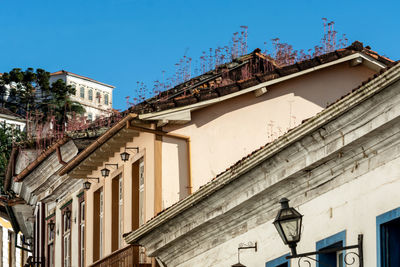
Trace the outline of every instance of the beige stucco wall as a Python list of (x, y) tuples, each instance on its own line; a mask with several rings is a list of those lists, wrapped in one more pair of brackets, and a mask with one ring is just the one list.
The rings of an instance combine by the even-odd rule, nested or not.
[[(62, 245), (63, 241), (62, 228), (62, 214), (61, 207), (68, 202), (72, 200), (71, 207), (71, 266), (79, 266), (79, 251), (80, 247), (79, 234), (80, 229), (79, 222), (79, 206), (80, 204), (78, 195), (82, 192), (82, 186), (78, 181), (77, 184), (62, 196), (57, 202), (54, 208), (50, 209), (46, 211), (46, 217), (54, 213), (55, 213), (55, 229), (54, 252), (54, 258), (55, 266), (62, 266)], [(46, 248), (46, 256), (47, 254), (47, 246)], [(47, 233), (46, 236), (47, 239)]]
[[(312, 117), (327, 106), (327, 104), (332, 103), (355, 88), (375, 73), (361, 64), (352, 68), (347, 63), (343, 63), (277, 84), (268, 88), (268, 92), (257, 99), (252, 92), (193, 112), (191, 122), (181, 126), (166, 126), (163, 130), (190, 136), (192, 148), (192, 170), (193, 192), (230, 166), (253, 151), (273, 140), (291, 128), (301, 123), (302, 120)], [(170, 173), (165, 170), (168, 166), (163, 167), (163, 173)], [(175, 179), (163, 175), (163, 179)]]
[[(107, 166), (111, 171), (109, 177), (105, 178), (101, 176), (100, 171), (104, 166), (93, 172), (89, 177), (100, 177), (100, 182), (93, 180), (89, 181), (92, 183), (90, 190), (85, 192), (87, 216), (86, 219), (86, 242), (87, 246), (86, 253), (87, 265), (93, 262), (93, 246), (99, 244), (93, 244), (93, 222), (94, 194), (98, 189), (103, 188), (104, 200), (104, 241), (103, 258), (112, 253), (111, 241), (113, 235), (118, 234), (112, 232), (112, 179), (121, 174), (123, 186), (123, 234), (132, 231), (131, 211), (132, 207), (132, 164), (136, 161), (143, 157), (145, 165), (145, 195), (145, 219), (148, 220), (154, 216), (154, 143), (155, 135), (148, 133), (140, 133), (139, 137), (133, 137), (127, 140), (126, 147), (140, 147), (138, 154), (135, 150), (126, 150), (131, 155), (129, 161), (125, 162), (121, 161), (120, 153), (124, 151), (124, 147), (121, 147), (120, 152), (115, 153), (106, 163), (111, 164), (118, 164), (118, 169), (112, 166)], [(123, 240), (124, 247), (126, 245)]]

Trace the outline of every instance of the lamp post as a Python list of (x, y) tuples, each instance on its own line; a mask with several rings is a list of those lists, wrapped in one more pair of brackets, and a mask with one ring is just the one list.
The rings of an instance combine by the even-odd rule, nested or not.
[[(289, 207), (289, 200), (283, 197), (280, 201), (281, 207), (273, 223), (285, 245), (288, 245), (291, 250), (291, 255), (285, 258), (288, 259), (298, 258), (298, 265), (300, 267), (301, 259), (306, 258), (305, 261), (310, 267), (311, 265), (310, 260), (321, 263), (325, 266), (331, 266), (328, 264), (324, 263), (309, 256), (335, 253), (339, 251), (343, 251), (344, 257), (344, 263), (348, 266), (355, 264), (358, 257), (359, 267), (363, 267), (363, 251), (362, 247), (363, 243), (363, 234), (358, 234), (358, 244), (344, 247), (343, 246), (325, 249), (317, 251), (302, 253), (298, 254), (296, 250), (297, 243), (300, 241), (301, 237), (302, 219), (303, 215), (293, 208)], [(347, 250), (352, 250), (357, 248), (357, 252), (350, 251), (348, 253)]]

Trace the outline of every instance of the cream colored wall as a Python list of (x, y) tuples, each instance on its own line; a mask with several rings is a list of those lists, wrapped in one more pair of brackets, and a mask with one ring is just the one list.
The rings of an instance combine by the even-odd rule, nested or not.
[[(54, 213), (55, 211), (55, 221), (56, 223), (55, 228), (54, 253), (54, 258), (55, 266), (62, 266), (62, 245), (63, 241), (62, 230), (62, 220), (61, 207), (69, 201), (72, 200), (71, 215), (71, 266), (79, 266), (79, 250), (80, 246), (79, 239), (79, 233), (80, 229), (79, 224), (79, 200), (78, 195), (82, 190), (82, 186), (78, 185), (59, 200), (55, 208), (50, 210), (46, 211), (46, 217)], [(47, 247), (46, 252), (47, 254)]]
[[(124, 151), (124, 147), (121, 147), (120, 152), (117, 153), (105, 163), (112, 164), (118, 164), (118, 168), (116, 171), (114, 166), (107, 166), (111, 171), (109, 177), (105, 178), (101, 176), (100, 171), (104, 166), (100, 167), (88, 177), (100, 177), (100, 182), (93, 180), (89, 181), (92, 183), (90, 190), (85, 192), (86, 206), (86, 242), (87, 246), (86, 251), (86, 265), (93, 263), (93, 246), (98, 244), (93, 244), (93, 214), (94, 200), (93, 195), (98, 189), (103, 188), (104, 196), (104, 243), (103, 258), (112, 253), (111, 242), (112, 236), (117, 234), (112, 232), (112, 179), (122, 173), (123, 181), (123, 227), (123, 234), (132, 231), (131, 211), (132, 207), (132, 164), (136, 161), (143, 157), (145, 164), (145, 219), (148, 220), (154, 216), (154, 143), (155, 135), (148, 133), (140, 133), (140, 135), (131, 139), (127, 139), (126, 147), (139, 147), (139, 153), (136, 153), (136, 150), (126, 150), (131, 155), (129, 161), (125, 162), (121, 161), (120, 153)], [(127, 246), (123, 240), (123, 246)]]
[(162, 208), (164, 209), (170, 206), (181, 199), (188, 195), (188, 167), (187, 162), (188, 158), (186, 141), (174, 138), (168, 137), (163, 137), (162, 150)]
[[(190, 136), (192, 147), (192, 166), (193, 192), (201, 186), (245, 156), (281, 135), (289, 129), (301, 123), (302, 120), (312, 117), (326, 107), (328, 103), (333, 103), (342, 96), (348, 93), (375, 73), (362, 65), (350, 68), (347, 62), (296, 78), (269, 87), (267, 93), (257, 98), (251, 93), (244, 95), (192, 112), (192, 121), (184, 126), (166, 126), (163, 130)], [(163, 165), (163, 180), (174, 181), (175, 177), (170, 177), (166, 174), (176, 175), (173, 170), (168, 170), (169, 165)], [(169, 204), (176, 201), (176, 192), (167, 194), (173, 197), (173, 201), (165, 200)], [(163, 157), (164, 161), (169, 161)], [(163, 148), (167, 149), (165, 144)]]

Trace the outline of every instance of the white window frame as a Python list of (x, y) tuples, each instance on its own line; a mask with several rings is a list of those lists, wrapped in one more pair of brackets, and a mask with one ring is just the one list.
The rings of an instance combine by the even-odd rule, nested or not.
[(85, 201), (81, 201), (83, 202), (80, 202), (80, 243), (80, 251), (81, 255), (80, 260), (80, 267), (84, 267), (85, 251), (85, 239), (84, 241), (85, 235)]
[(70, 252), (71, 246), (71, 217), (69, 220), (64, 212), (63, 217), (63, 244), (64, 248), (63, 255), (63, 267), (70, 267), (71, 265), (71, 250)]

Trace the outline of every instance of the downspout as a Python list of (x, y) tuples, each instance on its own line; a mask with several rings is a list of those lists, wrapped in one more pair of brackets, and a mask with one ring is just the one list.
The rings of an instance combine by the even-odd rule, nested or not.
[(63, 165), (67, 165), (67, 162), (63, 161), (62, 156), (60, 149), (60, 148), (61, 147), (57, 146), (56, 150), (59, 163)]
[(191, 153), (191, 141), (189, 136), (182, 135), (180, 134), (170, 133), (158, 130), (155, 130), (143, 127), (137, 126), (133, 126), (128, 120), (127, 123), (127, 128), (139, 131), (144, 132), (150, 133), (158, 135), (165, 136), (178, 139), (183, 140), (186, 142), (188, 157), (187, 161), (188, 177), (188, 185), (187, 187), (188, 191), (188, 195), (192, 195), (192, 174)]

